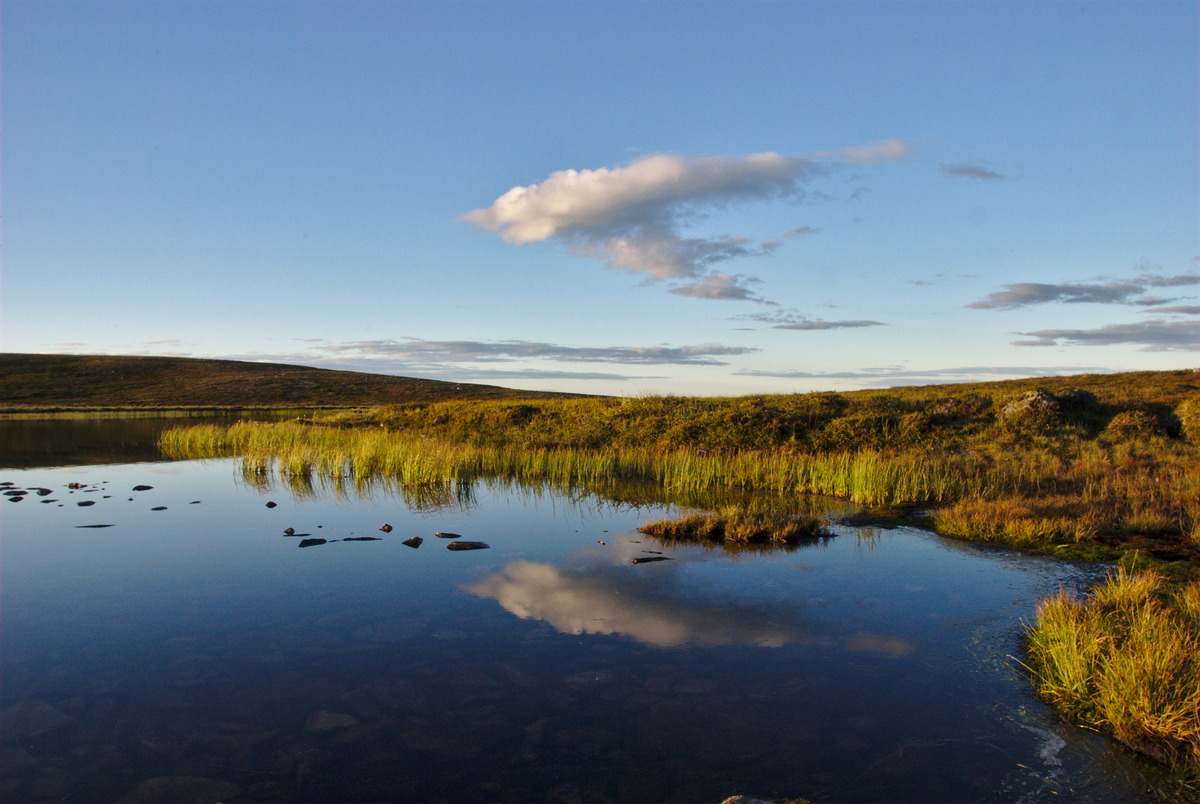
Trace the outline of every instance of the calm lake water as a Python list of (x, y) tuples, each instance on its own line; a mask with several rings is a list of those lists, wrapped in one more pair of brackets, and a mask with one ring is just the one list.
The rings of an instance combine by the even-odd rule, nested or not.
[[(2, 649), (0, 795), (13, 802), (288, 801), (716, 802), (735, 793), (835, 802), (1030, 801), (1138, 802), (1157, 769), (1096, 735), (1060, 724), (1034, 697), (1017, 662), (1020, 630), (1040, 596), (1087, 582), (1096, 570), (942, 539), (917, 529), (835, 528), (835, 537), (793, 551), (732, 555), (715, 549), (659, 547), (635, 528), (677, 510), (621, 505), (585, 496), (483, 484), (453, 505), (411, 505), (389, 490), (300, 492), (246, 483), (235, 460), (4, 468), (0, 481), (29, 491), (20, 502), (0, 501), (0, 592)], [(491, 549), (451, 552), (435, 531), (454, 531)], [(671, 560), (632, 564), (654, 551)], [(425, 539), (417, 550), (402, 543), (415, 535)]]

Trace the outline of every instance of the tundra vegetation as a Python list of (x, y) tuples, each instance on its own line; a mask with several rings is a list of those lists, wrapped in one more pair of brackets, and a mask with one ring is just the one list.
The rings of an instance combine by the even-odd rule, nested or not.
[[(315, 477), (357, 483), (387, 481), (403, 488), (458, 493), (479, 478), (601, 489), (639, 481), (669, 502), (715, 489), (771, 496), (785, 509), (799, 494), (842, 497), (880, 517), (902, 512), (928, 523), (942, 534), (1074, 557), (1117, 562), (1121, 573), (1082, 601), (1061, 594), (1043, 603), (1029, 632), (1027, 662), (1041, 693), (1070, 715), (1180, 769), (1186, 785), (1200, 780), (1200, 618), (1197, 614), (1200, 549), (1200, 373), (1178, 370), (853, 392), (719, 398), (659, 397), (448, 401), (340, 411), (288, 422), (180, 428), (163, 435), (163, 450), (177, 457), (242, 456), (249, 475), (280, 474), (301, 488)], [(724, 543), (785, 541), (819, 532), (820, 520), (748, 509), (727, 509), (652, 526), (661, 540), (700, 537)]]

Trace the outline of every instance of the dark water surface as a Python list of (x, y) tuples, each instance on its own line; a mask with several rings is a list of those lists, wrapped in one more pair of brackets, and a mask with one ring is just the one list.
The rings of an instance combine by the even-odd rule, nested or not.
[[(947, 541), (910, 527), (883, 531), (839, 527), (835, 537), (795, 551), (733, 556), (717, 550), (657, 547), (635, 529), (669, 509), (621, 506), (547, 492), (483, 486), (459, 506), (412, 510), (394, 493), (293, 495), (244, 483), (233, 460), (4, 470), (0, 480), (32, 491), (20, 502), (0, 502), (2, 638), (0, 793), (4, 801), (87, 802), (176, 800), (271, 801), (476, 801), (715, 802), (735, 793), (843, 802), (1020, 801), (1137, 802), (1154, 768), (1095, 735), (1062, 725), (1034, 698), (1016, 662), (1020, 629), (1039, 597), (1087, 579), (1080, 567)], [(489, 543), (491, 549), (452, 553), (435, 530)], [(633, 565), (654, 549), (672, 560)], [(401, 543), (414, 535), (426, 540), (417, 550)]]

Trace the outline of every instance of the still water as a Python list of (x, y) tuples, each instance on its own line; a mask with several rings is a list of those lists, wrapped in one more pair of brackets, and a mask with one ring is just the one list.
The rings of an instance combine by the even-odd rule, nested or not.
[[(1095, 735), (1060, 724), (1033, 696), (1018, 664), (1020, 628), (1041, 596), (1087, 582), (1093, 569), (949, 541), (910, 527), (879, 530), (837, 526), (833, 537), (792, 551), (733, 555), (700, 547), (664, 548), (636, 531), (644, 521), (679, 512), (664, 506), (634, 506), (547, 490), (481, 485), (454, 503), (417, 505), (386, 489), (292, 491), (245, 482), (234, 460), (4, 469), (0, 481), (30, 491), (18, 502), (0, 502), (0, 593), (3, 659), (0, 710), (0, 795), (6, 801), (54, 802), (247, 801), (355, 801), (716, 802), (734, 793), (835, 802), (1028, 801), (1138, 802), (1154, 768)], [(489, 544), (489, 549), (452, 552), (438, 530)]]

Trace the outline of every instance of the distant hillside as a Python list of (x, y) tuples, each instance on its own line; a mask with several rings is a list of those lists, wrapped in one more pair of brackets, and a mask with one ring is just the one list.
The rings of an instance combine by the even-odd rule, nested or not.
[(147, 407), (344, 407), (425, 403), (450, 400), (503, 400), (565, 398), (579, 395), (517, 390), (494, 386), (311, 368), (293, 365), (221, 360), (161, 357), (22, 354), (4, 353), (0, 355), (0, 409), (11, 411), (47, 408)]

